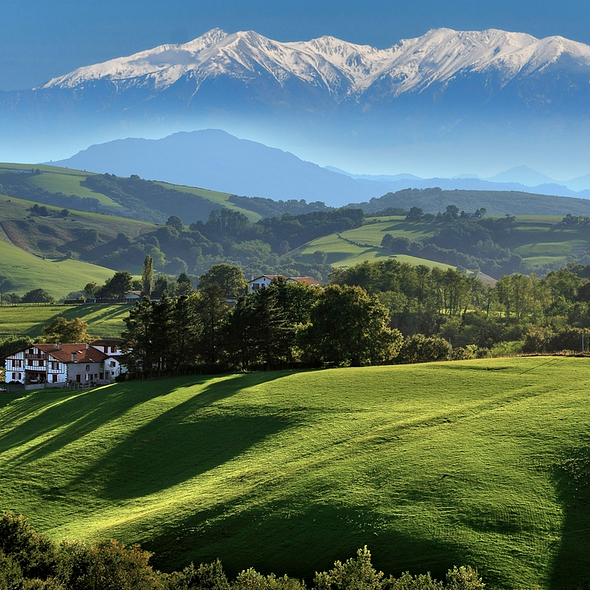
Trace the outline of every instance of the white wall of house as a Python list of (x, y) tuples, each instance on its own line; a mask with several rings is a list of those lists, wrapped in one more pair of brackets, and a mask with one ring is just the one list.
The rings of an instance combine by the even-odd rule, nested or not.
[(269, 277), (263, 276), (255, 279), (249, 282), (249, 292), (252, 293), (262, 288), (268, 287), (271, 283), (273, 279)]

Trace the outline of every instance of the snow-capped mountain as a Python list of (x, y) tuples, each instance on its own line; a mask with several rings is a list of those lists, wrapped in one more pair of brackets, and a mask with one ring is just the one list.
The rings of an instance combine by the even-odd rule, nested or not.
[(403, 40), (386, 50), (357, 45), (326, 36), (306, 42), (279, 43), (251, 31), (229, 34), (219, 29), (215, 29), (188, 43), (180, 45), (165, 45), (127, 57), (81, 68), (40, 86), (37, 90), (62, 89), (84, 89), (101, 81), (110, 83), (114, 92), (121, 93), (131, 89), (149, 88), (151, 92), (162, 92), (177, 84), (191, 84), (193, 92), (188, 96), (189, 103), (206, 82), (225, 78), (240, 82), (254, 91), (262, 76), (265, 81), (272, 80), (278, 88), (297, 85), (330, 97), (337, 105), (350, 98), (360, 102), (365, 95), (390, 100), (406, 93), (420, 93), (435, 85), (442, 90), (471, 75), (482, 79), (482, 90), (487, 97), (498, 92), (513, 80), (536, 76), (555, 69), (571, 74), (590, 74), (590, 47), (561, 37), (551, 37), (539, 40), (525, 33), (513, 33), (492, 29), (481, 31), (459, 32), (449, 29), (435, 29), (418, 38)]
[[(387, 158), (399, 159), (398, 169), (413, 169), (415, 159), (444, 160), (444, 175), (466, 170), (494, 158), (496, 168), (509, 168), (525, 161), (541, 169), (561, 158), (570, 169), (556, 172), (563, 177), (588, 173), (585, 155), (590, 136), (590, 47), (558, 36), (539, 39), (527, 34), (490, 29), (483, 31), (431, 30), (419, 38), (402, 40), (386, 49), (358, 45), (327, 36), (307, 41), (281, 43), (252, 31), (229, 33), (216, 28), (186, 44), (161, 46), (132, 55), (81, 68), (27, 91), (0, 93), (0, 157), (14, 159), (14, 149), (28, 150), (47, 141), (41, 160), (54, 159), (53, 145), (68, 143), (69, 154), (95, 143), (131, 136), (158, 137), (177, 131), (213, 127), (295, 151), (303, 147), (312, 159), (358, 169), (356, 161), (323, 157), (330, 151), (337, 156), (349, 148), (361, 159), (374, 158), (377, 150), (389, 149)], [(537, 159), (523, 159), (521, 154), (534, 151)]]

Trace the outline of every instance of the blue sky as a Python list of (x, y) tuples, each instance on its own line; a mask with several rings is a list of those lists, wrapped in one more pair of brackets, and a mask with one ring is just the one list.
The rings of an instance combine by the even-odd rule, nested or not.
[(494, 28), (526, 32), (539, 37), (559, 35), (590, 44), (590, 3), (577, 0), (494, 0), (275, 0), (2, 0), (2, 34), (0, 38), (0, 90), (26, 89), (82, 66), (129, 54), (165, 43), (184, 43), (215, 27), (219, 27), (229, 32), (251, 29), (279, 41), (305, 40), (327, 34), (353, 42), (387, 48), (402, 38), (420, 36), (431, 28), (448, 27), (460, 30)]

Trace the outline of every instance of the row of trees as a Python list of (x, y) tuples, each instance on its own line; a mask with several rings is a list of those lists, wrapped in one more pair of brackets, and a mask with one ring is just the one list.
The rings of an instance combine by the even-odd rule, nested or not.
[[(196, 567), (192, 564), (179, 571), (164, 573), (153, 569), (149, 562), (151, 554), (136, 545), (128, 547), (113, 540), (88, 545), (77, 541), (67, 541), (57, 544), (46, 536), (36, 533), (25, 518), (5, 511), (0, 517), (0, 589), (43, 590), (304, 590), (308, 587), (300, 580), (286, 576), (264, 575), (251, 568), (243, 570), (233, 581), (228, 579), (219, 560)], [(411, 575), (408, 571), (398, 578), (387, 576), (373, 568), (370, 551), (365, 547), (358, 550), (357, 555), (343, 563), (336, 561), (332, 569), (314, 574), (312, 590), (483, 590), (484, 584), (477, 571), (468, 566), (454, 567), (448, 571), (445, 582), (435, 580), (428, 574)]]
[(180, 298), (163, 298), (158, 302), (145, 299), (131, 311), (124, 336), (131, 373), (141, 377), (202, 370), (257, 369), (304, 366), (359, 365), (420, 362), (450, 359), (463, 359), (515, 352), (548, 352), (589, 348), (584, 332), (590, 325), (590, 267), (574, 266), (551, 272), (544, 278), (516, 274), (504, 277), (493, 286), (454, 270), (415, 266), (389, 259), (333, 271), (330, 284), (321, 289), (277, 279), (267, 288), (239, 298), (232, 308), (226, 299), (243, 293), (246, 282), (239, 268), (228, 265), (215, 266), (201, 277), (199, 292)]
[(126, 321), (127, 327), (123, 334), (125, 357), (130, 374), (143, 377), (158, 376), (196, 370), (258, 369), (329, 364), (347, 364), (355, 366), (392, 362), (399, 354), (403, 339), (401, 332), (388, 328), (388, 312), (376, 297), (368, 295), (362, 288), (334, 285), (321, 289), (278, 279), (266, 288), (240, 298), (233, 307), (228, 306), (223, 289), (215, 283), (204, 286), (195, 294), (174, 299), (164, 297), (159, 302), (145, 298), (132, 309)]

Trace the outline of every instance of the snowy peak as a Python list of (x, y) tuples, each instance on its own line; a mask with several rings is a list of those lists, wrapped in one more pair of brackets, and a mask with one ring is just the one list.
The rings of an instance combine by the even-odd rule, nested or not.
[(190, 80), (195, 84), (195, 93), (206, 80), (226, 76), (252, 84), (264, 76), (281, 88), (291, 81), (300, 82), (321, 89), (338, 102), (350, 97), (357, 100), (377, 82), (386, 85), (392, 97), (408, 92), (420, 92), (436, 83), (444, 85), (462, 75), (475, 74), (492, 75), (499, 83), (499, 89), (516, 77), (530, 75), (556, 66), (578, 72), (590, 72), (590, 47), (557, 36), (539, 40), (528, 34), (489, 29), (482, 31), (458, 31), (443, 28), (431, 30), (421, 37), (403, 40), (387, 49), (349, 43), (329, 36), (320, 37), (309, 41), (282, 43), (269, 39), (253, 31), (247, 31), (230, 34), (216, 28), (185, 44), (161, 46), (129, 56), (82, 68), (48, 82), (42, 88), (75, 88), (101, 80), (111, 81), (120, 92), (132, 86), (148, 84), (156, 89), (162, 90), (182, 80)]

